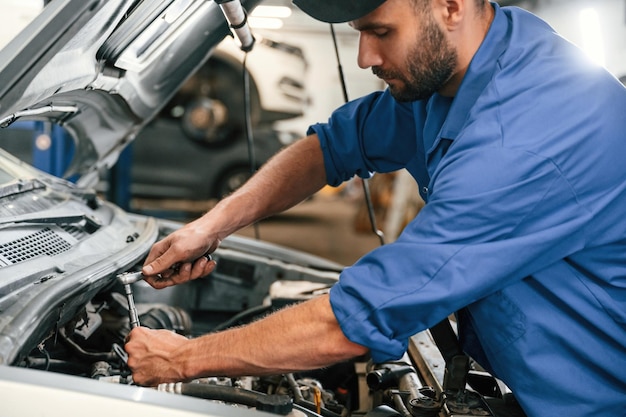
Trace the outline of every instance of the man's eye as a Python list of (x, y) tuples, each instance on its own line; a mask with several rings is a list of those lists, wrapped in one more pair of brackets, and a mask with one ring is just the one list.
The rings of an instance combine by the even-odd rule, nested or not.
[(389, 32), (390, 31), (384, 30), (376, 30), (378, 31), (374, 31), (374, 35), (377, 37), (381, 38), (386, 36)]

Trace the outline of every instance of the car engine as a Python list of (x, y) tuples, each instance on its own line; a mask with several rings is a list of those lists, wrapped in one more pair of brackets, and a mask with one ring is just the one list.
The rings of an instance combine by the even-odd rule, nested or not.
[[(310, 263), (304, 254), (288, 252), (270, 245), (234, 239), (227, 239), (214, 255), (219, 267), (209, 276), (180, 286), (156, 291), (142, 281), (132, 284), (137, 315), (140, 325), (155, 329), (168, 329), (189, 338), (250, 322), (272, 311), (327, 291), (337, 278), (340, 268), (333, 264), (314, 259)], [(422, 416), (437, 415), (441, 408), (440, 397), (433, 388), (424, 385), (408, 355), (402, 361), (373, 365), (366, 356), (326, 368), (307, 372), (259, 377), (226, 378), (222, 377), (201, 378), (190, 382), (159, 385), (156, 390), (204, 399), (281, 415), (337, 417), (355, 415), (384, 416)], [(23, 352), (13, 366), (71, 375), (97, 380), (105, 384), (133, 385), (132, 376), (127, 366), (123, 343), (131, 327), (129, 304), (122, 284), (116, 279), (85, 304), (73, 318), (51, 329), (45, 339), (29, 352)], [(139, 271), (139, 263), (128, 271)]]
[[(87, 193), (70, 187), (64, 182), (42, 178), (8, 183), (4, 190), (5, 210), (12, 212), (2, 221), (3, 272), (0, 289), (0, 402), (21, 415), (33, 415), (24, 409), (29, 390), (48, 392), (52, 399), (59, 396), (54, 389), (64, 385), (64, 395), (71, 398), (87, 386), (103, 403), (124, 397), (120, 409), (128, 408), (128, 401), (145, 401), (146, 392), (154, 393), (159, 404), (178, 409), (171, 398), (185, 398), (184, 403), (229, 405), (244, 410), (302, 417), (357, 417), (488, 416), (516, 414), (496, 414), (485, 398), (504, 400), (508, 391), (459, 351), (441, 348), (441, 332), (430, 329), (410, 337), (408, 350), (400, 360), (374, 364), (367, 355), (324, 368), (303, 372), (258, 377), (206, 378), (149, 388), (136, 386), (128, 367), (124, 343), (131, 328), (138, 324), (149, 328), (169, 330), (190, 338), (249, 323), (284, 307), (327, 293), (338, 280), (344, 266), (309, 254), (254, 239), (230, 235), (213, 254), (218, 267), (206, 277), (157, 291), (141, 279), (130, 281), (120, 279), (130, 274), (137, 277), (151, 244), (183, 226), (179, 223), (128, 213)], [(7, 163), (5, 172), (27, 176)], [(457, 341), (451, 325), (442, 334)]]

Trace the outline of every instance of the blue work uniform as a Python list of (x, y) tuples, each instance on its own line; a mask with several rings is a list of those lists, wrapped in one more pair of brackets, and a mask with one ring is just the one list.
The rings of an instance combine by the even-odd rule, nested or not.
[(525, 10), (494, 5), (496, 14), (488, 33), (472, 61), (454, 99), (435, 95), (428, 100), (405, 103), (395, 101), (387, 89), (348, 103), (334, 112), (327, 123), (310, 126), (309, 132), (319, 135), (329, 185), (336, 185), (353, 177), (406, 168), (414, 177), (427, 204), (394, 242), (376, 249), (345, 270), (330, 293), (331, 306), (347, 338), (370, 349), (374, 362), (397, 359), (405, 352), (410, 336), (430, 327), (454, 312), (460, 311), (460, 337), (465, 351), (509, 386), (529, 416), (626, 416), (626, 91), (616, 78), (592, 62), (577, 48), (556, 34), (546, 23)]

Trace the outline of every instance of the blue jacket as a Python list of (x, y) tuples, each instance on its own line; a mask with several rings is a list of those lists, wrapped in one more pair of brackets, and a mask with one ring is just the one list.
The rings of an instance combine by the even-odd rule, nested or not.
[(375, 93), (349, 103), (334, 112), (327, 123), (310, 126), (321, 140), (329, 184), (336, 185), (352, 177), (406, 168), (416, 180), (427, 204), (396, 241), (373, 251), (345, 270), (330, 293), (332, 308), (347, 338), (369, 348), (376, 362), (399, 358), (407, 348), (408, 338), (460, 310), (460, 336), (467, 353), (511, 387), (529, 416), (626, 416), (626, 91), (616, 78), (589, 61), (581, 51), (556, 34), (545, 22), (519, 8), (501, 8), (495, 4), (496, 16), (454, 99), (436, 95), (426, 101), (399, 104), (387, 91)]

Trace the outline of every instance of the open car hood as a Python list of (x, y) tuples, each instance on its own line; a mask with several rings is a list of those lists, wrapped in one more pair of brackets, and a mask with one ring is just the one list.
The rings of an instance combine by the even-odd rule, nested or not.
[[(231, 31), (217, 2), (205, 0), (54, 0), (15, 38), (0, 51), (0, 126), (6, 127), (18, 120), (44, 120), (62, 125), (74, 139), (75, 154), (65, 176), (74, 176), (79, 186), (92, 186), (97, 182), (99, 170), (114, 165), (120, 153), (144, 125), (154, 117), (186, 80), (209, 56), (214, 47)], [(245, 10), (250, 10), (261, 0), (243, 0)]]

